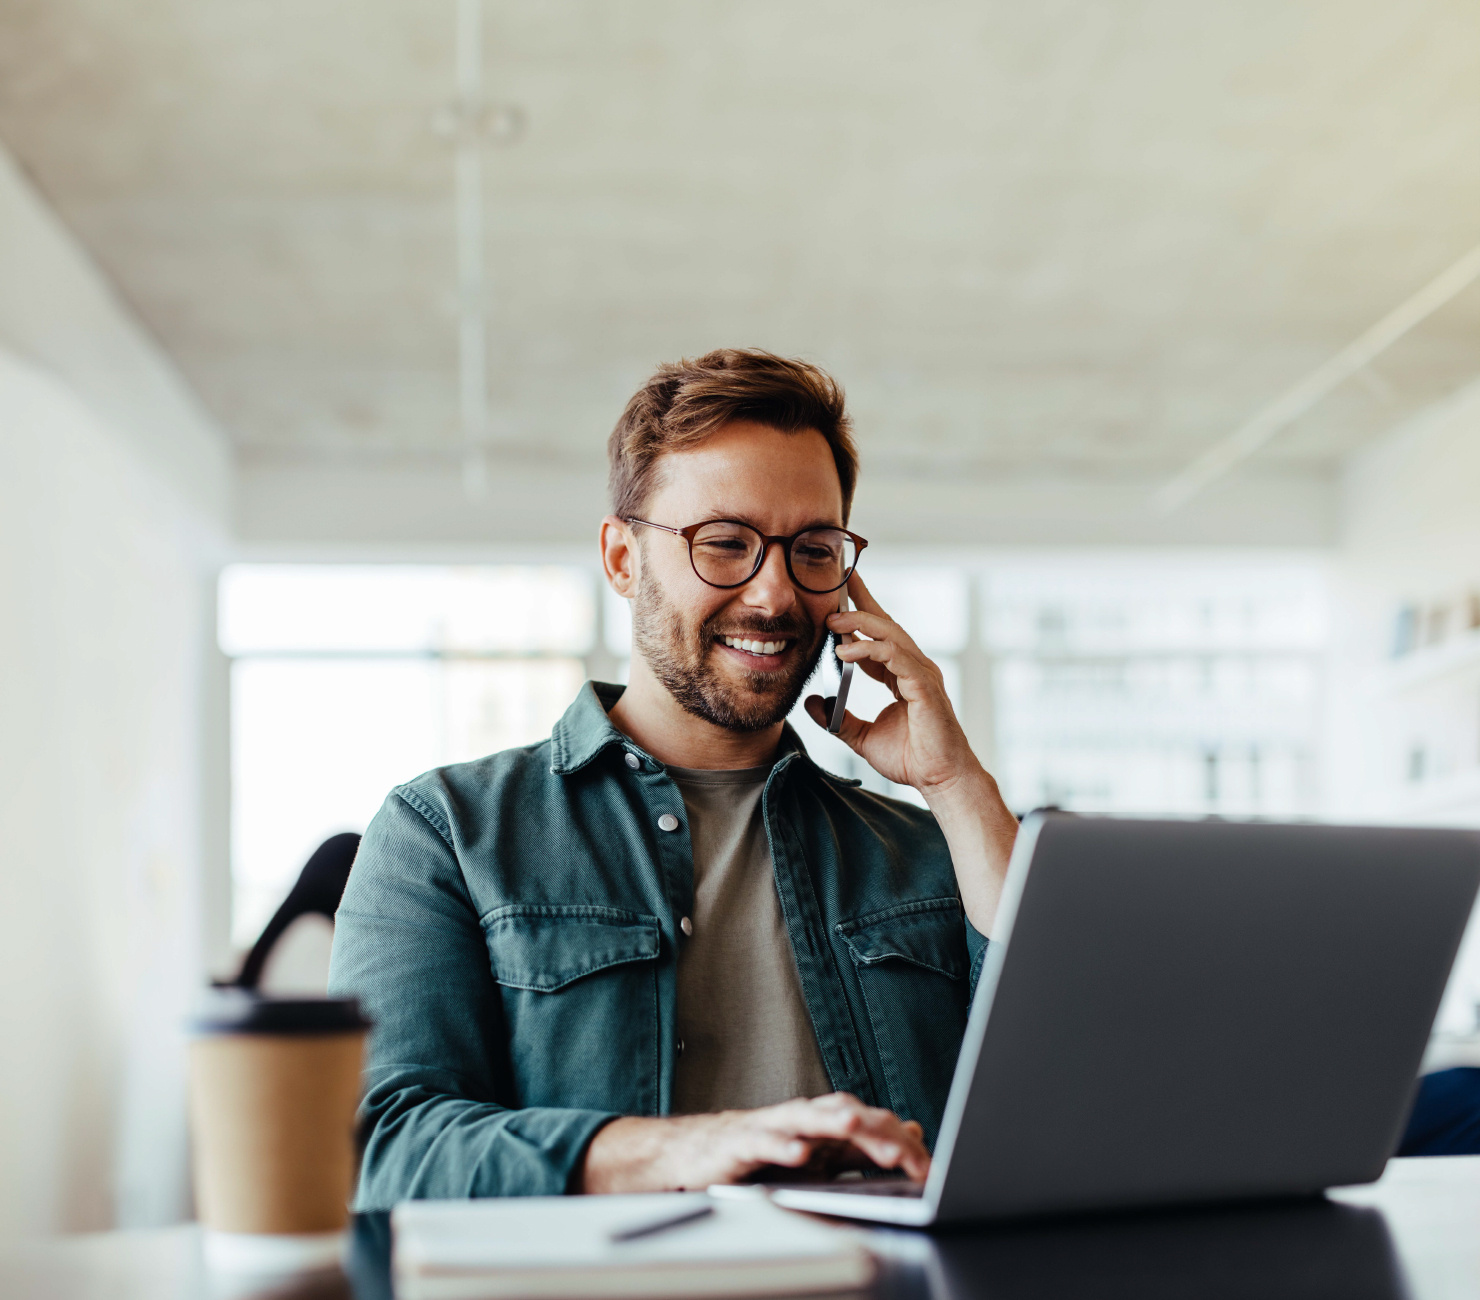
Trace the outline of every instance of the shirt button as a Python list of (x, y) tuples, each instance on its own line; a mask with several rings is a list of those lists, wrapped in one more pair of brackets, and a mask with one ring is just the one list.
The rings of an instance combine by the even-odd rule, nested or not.
[(680, 928), (685, 936), (691, 936), (693, 932), (693, 924), (691, 919), (687, 915), (680, 920)]
[(679, 824), (677, 817), (669, 813), (664, 813), (658, 819), (657, 823), (660, 829), (666, 832), (670, 832), (674, 831), (678, 828)]
[(676, 1055), (682, 1056), (686, 1047), (684, 1041), (681, 1037), (676, 1041), (675, 1048)]
[(625, 755), (625, 761), (628, 767), (634, 770), (638, 769), (640, 765), (640, 760), (635, 753), (628, 751)]

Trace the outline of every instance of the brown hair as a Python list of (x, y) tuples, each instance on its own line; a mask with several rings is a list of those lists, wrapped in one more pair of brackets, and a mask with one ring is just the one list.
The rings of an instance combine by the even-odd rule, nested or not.
[(816, 429), (830, 446), (842, 489), (844, 523), (848, 520), (858, 473), (858, 459), (841, 386), (817, 366), (757, 349), (718, 349), (695, 359), (663, 364), (628, 403), (608, 440), (609, 490), (613, 512), (623, 518), (641, 513), (651, 492), (659, 459), (664, 453), (695, 446), (733, 420), (749, 420), (789, 433)]

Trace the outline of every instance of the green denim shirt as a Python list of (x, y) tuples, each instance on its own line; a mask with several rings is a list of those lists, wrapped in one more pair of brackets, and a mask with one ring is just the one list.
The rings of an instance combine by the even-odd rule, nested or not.
[[(675, 1023), (677, 957), (693, 895), (692, 854), (681, 793), (663, 766), (616, 729), (606, 715), (623, 688), (588, 682), (546, 742), (431, 771), (392, 791), (366, 831), (336, 919), (330, 991), (359, 996), (373, 1020), (360, 1116), (362, 1160), (357, 1209), (384, 1209), (403, 1198), (562, 1194), (596, 1131), (613, 1116), (668, 1114), (678, 1033)], [(815, 766), (789, 727), (761, 798), (777, 889), (821, 1056), (833, 1086), (920, 1122), (930, 1145), (936, 1136), (986, 942), (965, 920), (946, 842), (929, 811), (866, 791)]]

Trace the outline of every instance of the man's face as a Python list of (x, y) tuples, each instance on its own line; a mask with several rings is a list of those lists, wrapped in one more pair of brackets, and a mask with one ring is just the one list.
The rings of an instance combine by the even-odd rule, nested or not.
[[(694, 573), (683, 538), (638, 526), (640, 577), (633, 601), (634, 639), (638, 651), (685, 711), (733, 731), (762, 731), (787, 716), (814, 670), (827, 639), (825, 618), (839, 606), (839, 593), (811, 594), (792, 584), (780, 546), (769, 547), (760, 571), (742, 587), (723, 591), (707, 585)], [(661, 459), (657, 486), (644, 507), (643, 518), (677, 529), (716, 518), (742, 521), (768, 536), (790, 535), (815, 525), (843, 526), (841, 486), (826, 439), (813, 430), (789, 435), (759, 424), (736, 421), (694, 449), (668, 454)], [(740, 642), (761, 643), (774, 653), (742, 648)]]

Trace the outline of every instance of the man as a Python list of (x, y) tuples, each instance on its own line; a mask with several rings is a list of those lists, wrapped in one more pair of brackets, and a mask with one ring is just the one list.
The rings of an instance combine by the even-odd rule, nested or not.
[[(846, 530), (858, 468), (841, 389), (817, 368), (762, 352), (725, 350), (660, 369), (627, 406), (609, 441), (612, 510), (600, 527), (606, 578), (634, 609), (630, 685), (587, 684), (545, 743), (430, 772), (393, 791), (367, 831), (337, 918), (331, 987), (361, 997), (375, 1021), (361, 1115), (364, 1149), (358, 1207), (383, 1208), (402, 1198), (656, 1190), (741, 1180), (771, 1169), (820, 1172), (867, 1164), (925, 1176), (1017, 826), (956, 721), (938, 669), (872, 598), (854, 568), (865, 542)], [(930, 811), (871, 794), (814, 766), (785, 721), (833, 634), (837, 655), (888, 686), (896, 698), (871, 725), (848, 715), (841, 738), (885, 777), (918, 789)], [(829, 702), (811, 695), (805, 710), (825, 726)], [(845, 587), (857, 612), (838, 613)]]

